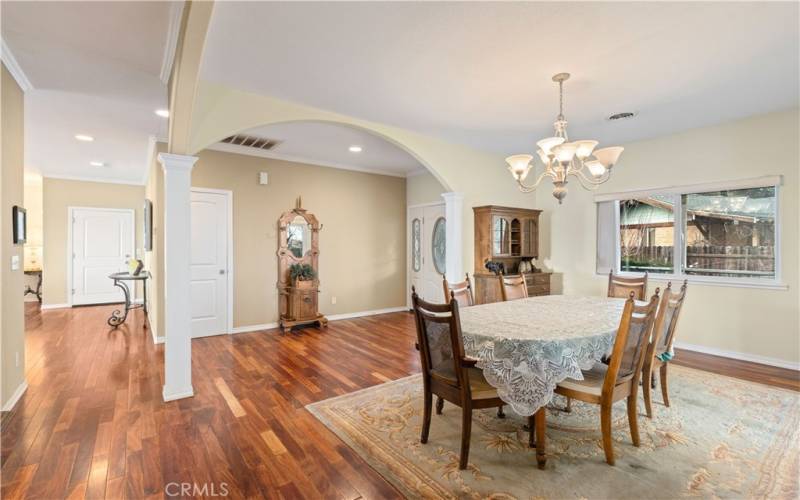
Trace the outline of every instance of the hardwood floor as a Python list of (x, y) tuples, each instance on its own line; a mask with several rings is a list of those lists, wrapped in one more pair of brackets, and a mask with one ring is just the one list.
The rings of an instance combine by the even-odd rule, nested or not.
[(340, 440), (304, 409), (304, 405), (419, 372), (412, 315), (401, 313), (331, 323), (326, 331), (305, 328), (301, 333), (281, 335), (275, 331), (211, 337), (193, 341), (193, 370), (195, 397), (165, 404), (160, 400), (163, 381), (163, 346), (154, 346), (149, 331), (143, 330), (141, 310), (117, 331), (110, 331), (104, 321), (114, 307), (101, 306), (40, 312), (32, 307), (27, 314), (26, 362), (29, 388), (12, 413), (4, 417), (2, 433), (2, 498), (161, 497), (168, 483), (193, 483), (220, 491), (223, 482), (230, 497), (335, 498), (397, 498), (398, 493)]
[(728, 358), (679, 349), (675, 349), (676, 355), (673, 361), (676, 364), (720, 374), (793, 390), (800, 391), (800, 372), (793, 370)]
[[(114, 306), (41, 311), (34, 305), (27, 306), (26, 363), (29, 388), (14, 410), (2, 418), (2, 498), (129, 498), (162, 497), (167, 484), (177, 494), (183, 482), (206, 488), (205, 496), (226, 491), (231, 497), (310, 498), (396, 498), (400, 495), (347, 446), (304, 409), (304, 405), (419, 372), (413, 317), (406, 312), (329, 323), (327, 331), (309, 327), (300, 333), (281, 335), (275, 331), (212, 337), (192, 341), (195, 397), (165, 404), (160, 400), (163, 381), (163, 346), (154, 346), (148, 330), (142, 330), (142, 311), (135, 311), (128, 324), (113, 332), (104, 323)], [(785, 387), (799, 388), (796, 371), (786, 374), (768, 367), (722, 363), (710, 356), (681, 352), (682, 363), (713, 370), (735, 370), (731, 375)]]

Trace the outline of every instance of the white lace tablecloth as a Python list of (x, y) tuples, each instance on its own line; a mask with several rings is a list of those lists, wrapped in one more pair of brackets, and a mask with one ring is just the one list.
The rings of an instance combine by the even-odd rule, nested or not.
[(459, 310), (466, 355), (478, 359), (477, 366), (482, 369), (487, 381), (498, 390), (499, 397), (517, 413), (524, 416), (531, 415), (551, 400), (557, 383), (567, 378), (582, 379), (581, 370), (588, 369), (612, 348), (625, 300), (613, 298), (554, 295), (466, 307)]

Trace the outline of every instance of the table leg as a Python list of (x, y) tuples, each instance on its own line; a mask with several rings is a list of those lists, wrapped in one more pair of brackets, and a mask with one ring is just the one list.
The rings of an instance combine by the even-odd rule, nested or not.
[(43, 273), (39, 272), (37, 276), (38, 276), (37, 281), (36, 291), (35, 293), (37, 297), (39, 303), (41, 304), (42, 300), (42, 295), (41, 290), (43, 278)]
[(127, 285), (122, 281), (115, 279), (114, 281), (114, 285), (122, 289), (125, 297), (125, 305), (124, 314), (118, 309), (113, 311), (111, 316), (108, 318), (107, 323), (114, 328), (116, 328), (121, 324), (125, 322), (130, 308), (130, 294)]
[(537, 410), (534, 417), (535, 423), (536, 453), (537, 464), (539, 469), (544, 469), (547, 461), (546, 450), (546, 407), (544, 406)]

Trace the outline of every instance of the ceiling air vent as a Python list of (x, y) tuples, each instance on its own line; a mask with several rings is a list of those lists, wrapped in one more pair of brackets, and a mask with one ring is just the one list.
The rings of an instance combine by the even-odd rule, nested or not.
[(607, 117), (607, 120), (611, 121), (615, 121), (626, 120), (634, 118), (637, 114), (634, 112), (623, 112), (619, 113), (613, 114)]
[(230, 136), (222, 140), (221, 142), (239, 146), (255, 148), (265, 150), (271, 150), (281, 142), (279, 141), (271, 139), (252, 136), (241, 134), (235, 134), (237, 135)]

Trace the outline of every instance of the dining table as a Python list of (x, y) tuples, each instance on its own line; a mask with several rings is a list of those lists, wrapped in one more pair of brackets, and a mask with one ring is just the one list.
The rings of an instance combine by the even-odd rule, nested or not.
[(626, 299), (590, 296), (550, 295), (471, 306), (459, 309), (462, 334), (466, 355), (475, 359), (489, 384), (496, 388), (500, 399), (509, 405), (513, 411), (522, 416), (535, 416), (536, 457), (539, 468), (546, 466), (546, 406), (553, 398), (556, 385), (567, 378), (583, 380), (581, 371), (589, 369), (612, 349)]

